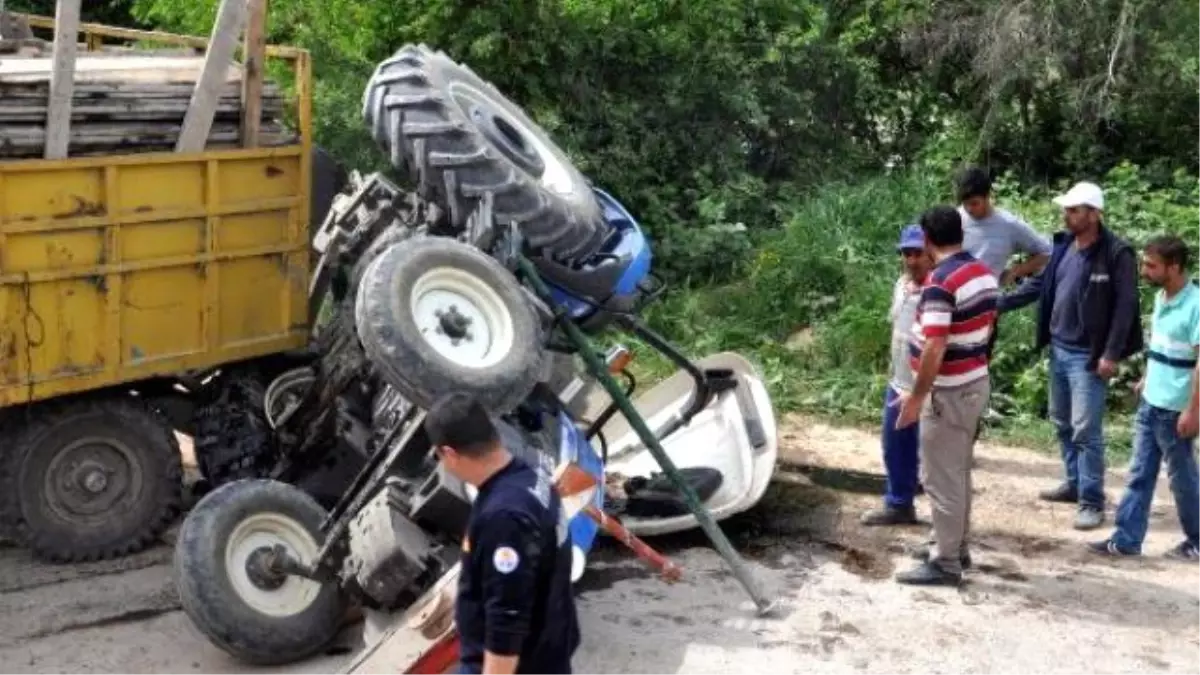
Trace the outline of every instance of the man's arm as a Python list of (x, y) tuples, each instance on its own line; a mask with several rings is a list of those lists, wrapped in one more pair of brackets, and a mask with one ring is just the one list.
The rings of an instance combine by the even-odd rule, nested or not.
[(947, 336), (927, 337), (921, 356), (911, 396), (921, 402), (930, 392), (934, 382), (943, 362), (947, 345)]
[[(1200, 434), (1200, 363), (1198, 363), (1192, 375), (1192, 383), (1190, 400), (1177, 422), (1177, 432), (1181, 438), (1191, 438)], [(1200, 348), (1200, 316), (1194, 320), (1191, 343), (1194, 348)]]
[(477, 550), (482, 559), (485, 624), (485, 648), (483, 673), (515, 673), (523, 643), (529, 632), (541, 550), (544, 542), (531, 518), (519, 511), (506, 511), (493, 512), (478, 529), (481, 536)]
[(953, 294), (939, 285), (933, 283), (922, 291), (919, 321), (924, 341), (911, 395), (901, 397), (901, 407), (896, 424), (896, 428), (906, 428), (917, 421), (925, 398), (931, 390), (944, 358), (955, 301)]
[(1043, 267), (1040, 271), (1028, 277), (1015, 289), (1002, 295), (998, 298), (997, 311), (1000, 314), (1025, 307), (1040, 299), (1045, 281), (1045, 276), (1048, 272), (1048, 268)]
[(1114, 289), (1114, 307), (1108, 336), (1102, 358), (1114, 364), (1120, 361), (1138, 310), (1137, 282), (1136, 267), (1132, 251), (1127, 250), (1118, 256), (1116, 263), (1110, 273)]
[(1051, 244), (1048, 239), (1039, 233), (1031, 226), (1019, 217), (1013, 215), (1011, 221), (1015, 249), (1030, 256), (1027, 260), (1011, 267), (1007, 270), (1009, 278), (1018, 279), (1024, 278), (1038, 273), (1043, 269), (1049, 260), (1052, 249)]
[(1010, 267), (1007, 271), (1008, 280), (1022, 279), (1035, 274), (1045, 267), (1049, 260), (1049, 254), (1034, 254), (1024, 261)]

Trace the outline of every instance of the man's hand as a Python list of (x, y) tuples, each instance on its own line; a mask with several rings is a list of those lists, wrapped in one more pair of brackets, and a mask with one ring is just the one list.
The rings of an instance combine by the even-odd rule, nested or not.
[(485, 650), (482, 672), (488, 675), (494, 674), (501, 675), (510, 675), (516, 672), (519, 658), (518, 655), (501, 655)]
[(1011, 267), (1002, 271), (999, 281), (999, 285), (1002, 287), (1012, 284), (1016, 277)]
[(1115, 362), (1105, 358), (1101, 358), (1097, 365), (1096, 372), (1099, 377), (1106, 380), (1111, 379), (1116, 372), (1117, 366)]
[(1133, 392), (1140, 397), (1144, 388), (1145, 381), (1144, 376), (1141, 378), (1132, 385)]
[(1181, 413), (1177, 421), (1177, 432), (1180, 437), (1186, 439), (1196, 437), (1200, 432), (1200, 414), (1198, 414), (1196, 408), (1189, 406), (1186, 410)]
[(908, 393), (900, 393), (895, 405), (899, 406), (899, 412), (896, 423), (895, 429), (904, 429), (913, 425), (919, 420), (921, 411), (922, 400), (915, 397)]

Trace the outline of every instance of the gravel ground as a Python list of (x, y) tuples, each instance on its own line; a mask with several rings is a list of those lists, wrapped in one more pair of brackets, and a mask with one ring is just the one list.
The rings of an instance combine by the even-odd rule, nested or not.
[[(603, 544), (582, 583), (579, 606), (585, 641), (576, 658), (576, 672), (1181, 672), (1200, 672), (1200, 568), (1160, 558), (1180, 537), (1166, 485), (1160, 485), (1144, 559), (1113, 562), (1084, 553), (1082, 543), (1104, 535), (1074, 532), (1070, 507), (1038, 503), (1035, 493), (1058, 478), (1055, 459), (1016, 448), (982, 446), (976, 473), (976, 566), (962, 589), (913, 589), (892, 583), (891, 574), (910, 563), (906, 550), (923, 538), (926, 528), (864, 529), (857, 525), (857, 515), (877, 502), (882, 480), (876, 436), (860, 430), (833, 428), (793, 416), (783, 425), (780, 478), (754, 512), (725, 522), (725, 529), (781, 608), (774, 618), (757, 619), (747, 596), (699, 534), (659, 538), (650, 542), (685, 567), (684, 581), (665, 586), (622, 550)], [(0, 547), (0, 672), (270, 672), (235, 663), (197, 634), (179, 608), (172, 580), (169, 544), (119, 561), (68, 566), (40, 565), (19, 548)], [(399, 636), (380, 645), (357, 666), (358, 672), (398, 672), (421, 644)], [(276, 670), (283, 672), (334, 672), (350, 666), (361, 639), (353, 627), (326, 656)], [(1123, 471), (1112, 471), (1108, 491), (1114, 504), (1124, 481)]]

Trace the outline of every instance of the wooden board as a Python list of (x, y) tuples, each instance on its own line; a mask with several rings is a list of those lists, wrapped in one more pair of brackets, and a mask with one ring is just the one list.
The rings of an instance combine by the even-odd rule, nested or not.
[(50, 92), (48, 97), (44, 154), (45, 159), (61, 159), (67, 157), (71, 123), (71, 115), (77, 47), (81, 0), (59, 0), (56, 4), (55, 31), (51, 62)]
[[(150, 52), (80, 53), (76, 61), (75, 76), (69, 109), (68, 156), (171, 150), (177, 145), (204, 61), (204, 57)], [(47, 56), (27, 57), (0, 57), (0, 160), (42, 156), (36, 145), (45, 142), (52, 74), (52, 59)], [(239, 64), (231, 64), (211, 91), (211, 127), (201, 148), (238, 147), (244, 143), (243, 118), (243, 70)], [(298, 135), (284, 128), (283, 122), (287, 105), (283, 91), (273, 83), (263, 82), (259, 107), (260, 146), (274, 146), (298, 142)]]
[[(131, 152), (160, 151), (172, 150), (180, 132), (181, 124), (141, 122), (76, 125), (72, 126), (69, 140), (72, 157), (88, 154), (115, 154)], [(37, 125), (0, 125), (0, 157), (7, 159), (41, 157), (45, 141), (45, 128)], [(218, 122), (213, 123), (208, 139), (210, 144), (227, 144), (240, 147), (240, 131), (238, 122)], [(275, 146), (295, 143), (298, 138), (276, 122), (261, 125), (260, 146)]]
[[(75, 65), (75, 80), (77, 84), (90, 82), (195, 83), (201, 71), (205, 59), (195, 56), (147, 56), (142, 54), (114, 52), (95, 55), (79, 55)], [(12, 58), (0, 58), (0, 84), (50, 81), (53, 67), (52, 59), (41, 57), (16, 57)], [(239, 64), (231, 64), (226, 69), (225, 82), (241, 82), (241, 68)]]

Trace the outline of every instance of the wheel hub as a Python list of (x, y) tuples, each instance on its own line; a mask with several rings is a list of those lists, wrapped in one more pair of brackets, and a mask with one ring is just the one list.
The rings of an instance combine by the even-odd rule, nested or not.
[(439, 320), (438, 331), (451, 339), (452, 344), (457, 345), (462, 339), (469, 341), (473, 339), (468, 327), (473, 323), (472, 319), (459, 312), (456, 304), (450, 304), (447, 309), (435, 309), (435, 315)]
[(43, 494), (47, 506), (62, 519), (86, 524), (105, 518), (107, 513), (123, 504), (132, 504), (139, 498), (142, 469), (133, 451), (116, 437), (80, 439), (61, 447), (49, 464), (44, 475)]
[(279, 590), (287, 580), (287, 576), (276, 569), (277, 556), (274, 547), (262, 546), (257, 548), (247, 556), (245, 566), (247, 577), (256, 588), (266, 591)]
[(568, 167), (537, 134), (505, 110), (504, 106), (476, 87), (462, 81), (455, 81), (450, 86), (450, 94), (461, 111), (487, 140), (489, 145), (520, 169), (535, 179), (543, 186), (559, 194), (570, 194), (574, 188)]
[(102, 493), (106, 488), (108, 484), (108, 473), (103, 466), (93, 462), (88, 462), (75, 471), (77, 485), (91, 495), (96, 495)]
[(469, 272), (451, 267), (438, 267), (427, 272), (414, 283), (410, 298), (413, 321), (428, 345), (444, 357), (461, 366), (476, 368), (486, 368), (502, 360), (513, 347), (513, 319), (502, 299), (492, 288)]
[(297, 561), (313, 560), (317, 557), (320, 547), (307, 529), (290, 516), (270, 511), (248, 514), (229, 534), (224, 547), (224, 567), (228, 580), (239, 599), (255, 611), (273, 617), (294, 616), (309, 607), (320, 592), (322, 584), (291, 574), (284, 566), (288, 557)]
[(468, 106), (471, 120), (486, 138), (511, 161), (533, 176), (540, 179), (546, 170), (546, 166), (536, 149), (519, 128), (497, 113), (484, 103), (474, 102)]

